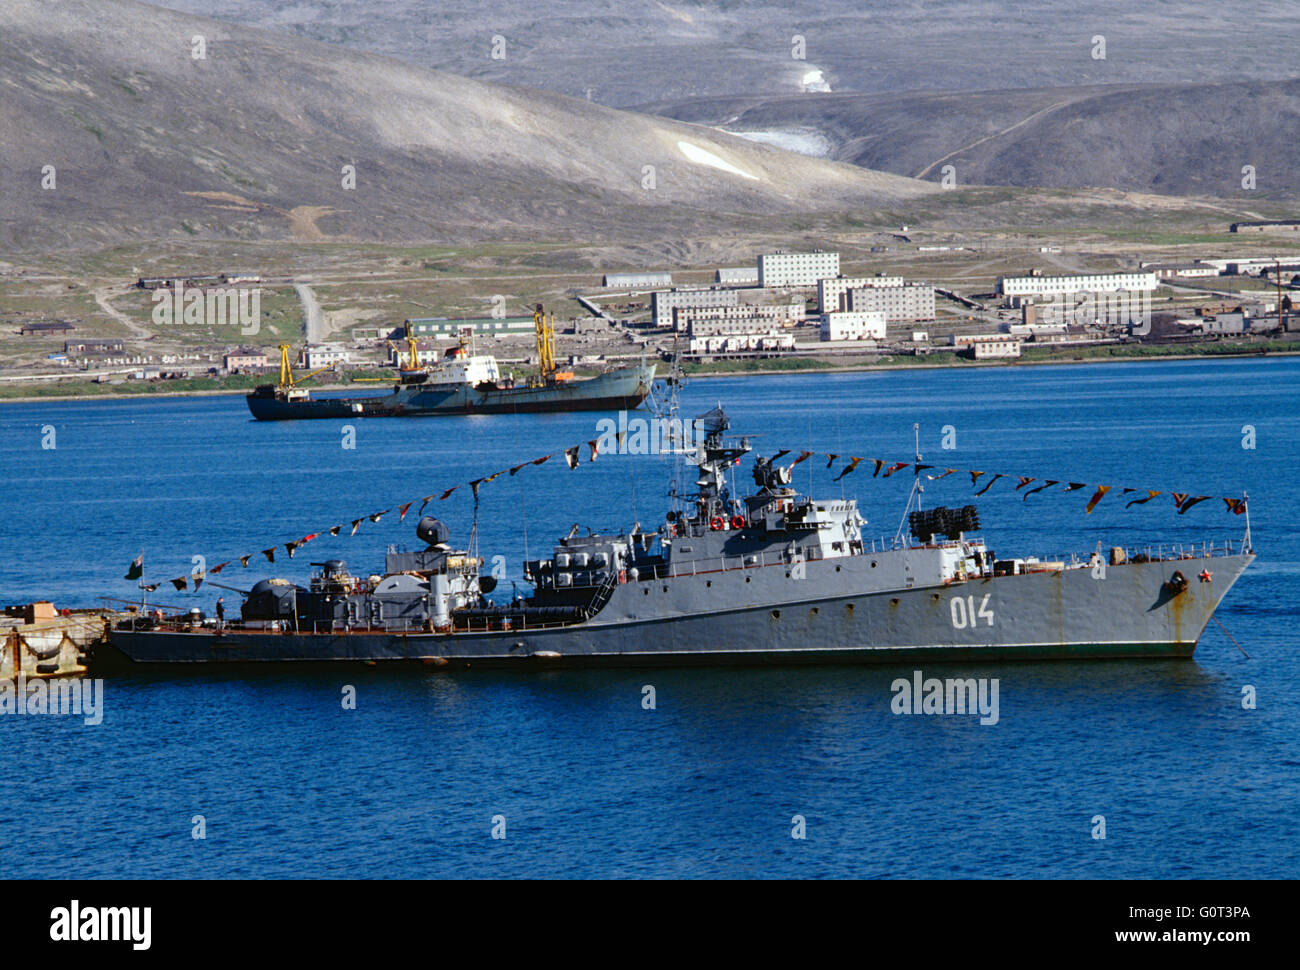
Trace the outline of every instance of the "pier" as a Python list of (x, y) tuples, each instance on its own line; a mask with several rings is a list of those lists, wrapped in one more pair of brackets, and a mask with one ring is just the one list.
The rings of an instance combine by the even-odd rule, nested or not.
[(87, 672), (89, 651), (96, 644), (104, 641), (110, 624), (119, 615), (113, 611), (102, 609), (56, 610), (50, 602), (38, 602), (19, 606), (7, 606), (0, 620), (0, 679), (15, 680), (20, 673), (28, 679), (79, 676)]

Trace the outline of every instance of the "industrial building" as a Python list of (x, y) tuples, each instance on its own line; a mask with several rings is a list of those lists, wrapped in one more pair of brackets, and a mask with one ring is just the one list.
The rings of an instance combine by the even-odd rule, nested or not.
[(845, 309), (857, 312), (881, 312), (889, 322), (907, 322), (936, 319), (935, 291), (933, 286), (921, 283), (903, 283), (891, 286), (872, 286), (848, 290)]
[(674, 325), (673, 310), (680, 308), (687, 308), (717, 306), (737, 306), (740, 302), (740, 295), (736, 290), (717, 288), (676, 288), (669, 290), (656, 290), (651, 295), (651, 314), (654, 327), (666, 328)]
[(19, 330), (19, 336), (39, 336), (59, 334), (65, 334), (75, 329), (73, 325), (61, 322), (41, 322), (22, 325)]
[(1260, 221), (1238, 222), (1230, 224), (1230, 231), (1234, 233), (1245, 233), (1300, 232), (1300, 220), (1274, 220), (1272, 221)]
[(604, 274), (601, 287), (610, 288), (664, 287), (672, 285), (671, 272), (625, 272)]
[(732, 267), (720, 268), (716, 271), (715, 280), (718, 284), (747, 286), (752, 285), (758, 285), (759, 281), (757, 266), (745, 266), (743, 267)]
[(975, 360), (1017, 358), (1021, 356), (1021, 340), (1002, 334), (985, 334), (983, 335), (953, 335), (951, 339), (952, 345), (958, 349), (958, 353)]
[(840, 253), (819, 251), (795, 253), (782, 251), (759, 255), (758, 260), (758, 284), (764, 287), (815, 287), (819, 280), (840, 276)]
[(850, 290), (871, 287), (890, 287), (903, 285), (904, 281), (902, 277), (890, 276), (881, 274), (871, 277), (845, 277), (841, 276), (818, 280), (818, 308), (822, 313), (847, 309), (846, 295)]
[(1142, 269), (1155, 273), (1157, 277), (1162, 279), (1174, 277), (1211, 277), (1219, 275), (1220, 269), (1212, 264), (1197, 261), (1188, 263), (1142, 263)]
[(822, 314), (820, 320), (820, 340), (825, 341), (862, 340), (884, 340), (886, 329), (886, 318), (882, 312), (844, 311), (830, 311)]
[(478, 318), (429, 318), (409, 319), (404, 322), (405, 336), (420, 338), (456, 338), (462, 329), (470, 329), (475, 336), (501, 336), (523, 333), (534, 333), (536, 326), (532, 316), (522, 317)]
[(995, 292), (1007, 298), (1011, 305), (1017, 306), (1022, 298), (1060, 295), (1068, 296), (1080, 293), (1098, 293), (1127, 291), (1132, 292), (1153, 291), (1159, 287), (1156, 272), (1140, 272), (1081, 275), (1034, 275), (1018, 277), (999, 277)]

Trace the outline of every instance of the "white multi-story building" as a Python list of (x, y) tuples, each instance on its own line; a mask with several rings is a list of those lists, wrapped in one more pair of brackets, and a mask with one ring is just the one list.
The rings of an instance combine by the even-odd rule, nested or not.
[(1098, 293), (1125, 291), (1133, 292), (1154, 291), (1159, 286), (1155, 271), (1083, 275), (1034, 275), (1018, 277), (999, 277), (995, 291), (1016, 305), (1021, 298), (1060, 295), (1068, 296), (1085, 292)]
[[(756, 305), (743, 304), (734, 306), (684, 308), (676, 308), (673, 313), (675, 330), (688, 332), (692, 336), (718, 332), (720, 327), (738, 325), (753, 331), (767, 331), (785, 327), (792, 327), (805, 319), (805, 305), (800, 301), (792, 304)], [(733, 328), (730, 332), (739, 332)]]
[(838, 277), (840, 273), (840, 253), (819, 251), (794, 253), (781, 251), (759, 255), (758, 260), (758, 283), (764, 287), (813, 287), (822, 279)]
[(819, 309), (822, 313), (847, 309), (847, 294), (850, 290), (871, 287), (890, 287), (901, 286), (905, 283), (902, 277), (881, 275), (871, 277), (838, 277), (819, 280), (817, 284), (818, 288)]
[(935, 287), (921, 283), (903, 283), (890, 286), (873, 286), (851, 289), (847, 292), (846, 307), (850, 311), (883, 313), (888, 322), (910, 322), (935, 319)]
[(306, 347), (303, 352), (303, 366), (307, 369), (311, 370), (349, 363), (350, 359), (349, 351), (341, 347), (333, 345), (317, 345)]
[(717, 288), (677, 288), (669, 290), (656, 290), (651, 293), (651, 311), (654, 327), (671, 327), (674, 323), (673, 310), (681, 308), (690, 308), (720, 306), (737, 306), (740, 302), (740, 294), (737, 290)]
[(884, 339), (886, 330), (886, 320), (884, 314), (879, 312), (832, 311), (821, 314), (820, 338), (824, 341), (859, 340), (877, 340)]

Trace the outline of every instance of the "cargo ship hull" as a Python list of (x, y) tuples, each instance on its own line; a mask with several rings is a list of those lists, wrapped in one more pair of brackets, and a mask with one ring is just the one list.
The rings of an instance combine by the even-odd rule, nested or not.
[[(493, 628), (459, 629), (444, 633), (351, 630), (331, 633), (239, 631), (114, 630), (109, 637), (112, 647), (131, 661), (144, 664), (409, 661), (441, 668), (846, 663), (892, 663), (1125, 658), (1190, 658), (1216, 606), (1255, 556), (1243, 553), (1110, 566), (1100, 579), (1092, 569), (1081, 568), (987, 577), (928, 586), (898, 587), (873, 566), (871, 556), (806, 563), (797, 576), (777, 564), (619, 583), (600, 612), (584, 622), (540, 628)], [(1169, 586), (1175, 571), (1191, 581), (1176, 593)], [(907, 575), (905, 552), (890, 564)]]
[(245, 397), (253, 418), (266, 421), (323, 418), (438, 416), (477, 414), (554, 412), (589, 410), (629, 410), (638, 407), (649, 393), (654, 377), (654, 364), (616, 369), (593, 378), (545, 383), (537, 386), (489, 387), (461, 384), (449, 385), (399, 384), (389, 393), (381, 395), (289, 398), (263, 388)]

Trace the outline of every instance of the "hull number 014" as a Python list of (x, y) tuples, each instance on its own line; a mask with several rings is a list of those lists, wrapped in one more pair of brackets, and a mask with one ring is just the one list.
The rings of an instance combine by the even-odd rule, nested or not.
[(986, 625), (991, 627), (994, 623), (994, 613), (989, 607), (990, 595), (986, 594), (977, 605), (975, 595), (969, 595), (964, 598), (955, 596), (950, 602), (951, 620), (952, 626), (956, 629), (963, 629), (978, 626), (981, 619)]

